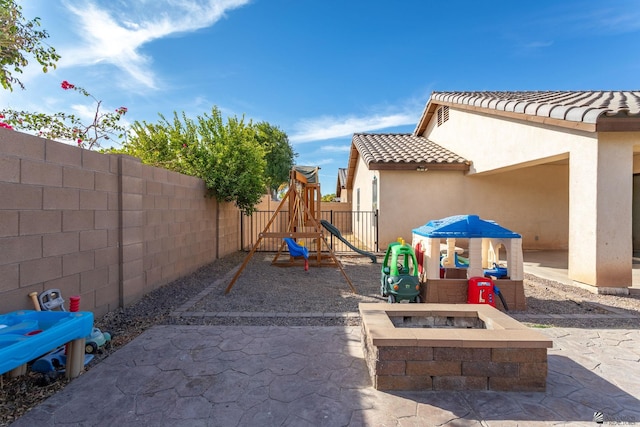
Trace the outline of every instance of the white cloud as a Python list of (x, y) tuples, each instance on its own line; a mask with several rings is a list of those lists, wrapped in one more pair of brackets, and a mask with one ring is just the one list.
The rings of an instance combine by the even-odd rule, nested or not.
[(202, 1), (166, 0), (158, 0), (154, 2), (127, 2), (126, 7), (121, 3), (97, 3), (77, 0), (69, 0), (64, 4), (70, 12), (77, 17), (76, 24), (80, 38), (72, 47), (59, 49), (62, 55), (61, 66), (90, 65), (101, 63), (109, 63), (125, 71), (137, 84), (149, 88), (157, 88), (155, 73), (150, 68), (151, 59), (140, 52), (141, 47), (154, 40), (177, 34), (195, 31), (212, 25), (225, 16), (225, 12), (246, 5), (251, 0), (206, 0)]
[(350, 145), (346, 144), (348, 145), (324, 145), (320, 147), (321, 151), (338, 152), (349, 152), (350, 150)]
[(319, 118), (303, 120), (294, 126), (294, 132), (288, 139), (293, 143), (301, 143), (325, 140), (342, 137), (350, 136), (354, 133), (373, 131), (405, 125), (415, 124), (418, 116), (408, 113), (396, 113), (394, 114), (365, 116), (363, 117), (336, 117), (324, 116)]
[(579, 25), (602, 31), (608, 33), (617, 34), (640, 31), (640, 12), (637, 7), (637, 1), (629, 4), (619, 3), (613, 7), (608, 4), (599, 9), (591, 11), (585, 11), (581, 14), (577, 14), (574, 18)]
[(532, 42), (526, 43), (524, 47), (530, 49), (537, 49), (549, 47), (553, 45), (553, 41), (536, 41)]
[(74, 114), (84, 123), (92, 123), (94, 119), (96, 112), (96, 106), (94, 105), (91, 106), (87, 104), (72, 104), (70, 107)]
[(321, 166), (326, 165), (333, 164), (336, 160), (332, 158), (319, 159), (315, 159), (310, 161), (306, 161), (309, 160), (304, 158), (302, 159), (298, 159), (294, 162), (298, 165), (306, 165)]

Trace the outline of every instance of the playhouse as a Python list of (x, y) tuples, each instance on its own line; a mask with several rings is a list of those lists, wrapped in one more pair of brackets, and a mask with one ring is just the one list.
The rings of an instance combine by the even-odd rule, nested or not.
[(484, 220), (475, 215), (457, 215), (437, 220), (433, 220), (420, 227), (413, 229), (412, 240), (418, 263), (421, 281), (425, 286), (420, 287), (422, 300), (428, 303), (467, 303), (467, 290), (469, 279), (476, 277), (490, 277), (499, 288), (510, 310), (525, 310), (526, 306), (523, 283), (523, 270), (522, 239), (521, 235), (505, 228), (490, 220)]

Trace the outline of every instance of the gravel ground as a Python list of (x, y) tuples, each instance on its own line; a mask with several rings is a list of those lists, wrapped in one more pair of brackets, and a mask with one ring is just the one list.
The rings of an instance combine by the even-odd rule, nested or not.
[[(369, 259), (361, 257), (339, 257), (358, 294), (352, 293), (345, 278), (337, 267), (312, 267), (306, 272), (301, 265), (288, 268), (275, 267), (270, 264), (273, 255), (256, 253), (235, 283), (229, 294), (223, 293), (247, 253), (238, 252), (216, 261), (190, 275), (175, 281), (151, 293), (132, 306), (109, 313), (96, 322), (96, 326), (114, 334), (111, 348), (101, 350), (87, 367), (87, 370), (152, 326), (160, 324), (274, 325), (352, 325), (360, 323), (357, 314), (359, 302), (386, 302), (379, 294), (380, 264), (372, 264)], [(615, 296), (594, 294), (582, 289), (526, 275), (524, 283), (528, 309), (523, 312), (509, 312), (512, 316), (531, 326), (538, 327), (616, 328), (640, 328), (640, 296)], [(15, 379), (3, 378), (0, 390), (0, 426), (8, 425), (24, 413), (64, 387), (67, 383), (63, 375), (56, 377), (30, 373)]]

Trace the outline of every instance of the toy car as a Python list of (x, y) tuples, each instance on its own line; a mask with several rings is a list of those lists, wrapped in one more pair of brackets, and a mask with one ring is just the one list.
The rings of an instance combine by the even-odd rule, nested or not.
[(103, 332), (97, 328), (93, 328), (91, 334), (85, 338), (85, 354), (92, 354), (96, 353), (98, 349), (104, 346), (108, 348), (111, 342), (111, 334), (108, 332)]
[(382, 267), (381, 274), (381, 283), (380, 292), (383, 297), (387, 297), (390, 304), (404, 300), (417, 303), (421, 302), (420, 293), (420, 284), (418, 274), (418, 266), (414, 250), (411, 246), (402, 242), (393, 242), (388, 246)]

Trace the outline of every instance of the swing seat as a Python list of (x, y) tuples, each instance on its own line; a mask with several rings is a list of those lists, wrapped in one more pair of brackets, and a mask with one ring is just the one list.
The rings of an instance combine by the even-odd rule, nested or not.
[(284, 238), (284, 240), (287, 244), (289, 252), (292, 257), (299, 257), (301, 256), (308, 260), (308, 248), (305, 247), (298, 244), (291, 238)]

